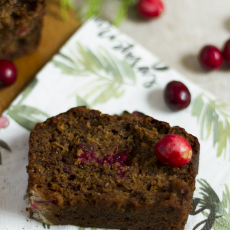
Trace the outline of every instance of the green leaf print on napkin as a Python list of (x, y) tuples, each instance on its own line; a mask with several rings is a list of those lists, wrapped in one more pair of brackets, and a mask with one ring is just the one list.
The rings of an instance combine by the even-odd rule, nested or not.
[(43, 228), (46, 229), (50, 229), (50, 225), (46, 224), (43, 223)]
[(76, 100), (78, 108), (80, 106), (85, 106), (90, 109), (90, 107), (87, 103), (87, 102), (83, 100), (80, 96), (77, 96)]
[[(49, 115), (33, 107), (22, 105), (15, 105), (17, 106), (13, 106), (8, 110), (7, 114), (13, 119), (20, 125), (25, 128), (29, 131), (31, 131), (33, 130), (35, 125), (44, 121), (45, 119), (49, 117)], [(42, 119), (37, 118), (39, 117), (42, 117)]]
[[(10, 152), (12, 152), (12, 151), (8, 144), (4, 141), (0, 139), (0, 147), (1, 147), (6, 150)], [(0, 165), (2, 165), (2, 160), (1, 149), (0, 152)]]
[(32, 131), (37, 123), (41, 123), (42, 122), (49, 117), (49, 115), (36, 108), (30, 106), (22, 105), (21, 105), (23, 101), (24, 101), (34, 88), (37, 85), (38, 81), (36, 78), (23, 92), (21, 100), (14, 106), (12, 106), (8, 109), (7, 114), (20, 125), (29, 131)]
[(230, 159), (230, 149), (227, 150), (227, 146), (230, 141), (230, 106), (226, 104), (219, 100), (212, 100), (202, 93), (195, 100), (193, 104), (192, 113), (193, 116), (197, 117), (198, 123), (201, 129), (201, 138), (206, 141), (211, 135), (213, 129), (213, 145), (217, 150), (217, 158), (224, 154), (225, 159), (229, 153), (229, 161)]
[(11, 148), (9, 146), (6, 142), (0, 139), (0, 147), (1, 147), (6, 150), (10, 152), (12, 152)]
[(38, 82), (39, 81), (35, 78), (31, 83), (23, 92), (21, 100), (18, 102), (18, 106), (19, 105), (24, 101), (34, 88), (37, 84)]
[[(221, 201), (216, 193), (208, 183), (206, 180), (202, 179), (197, 181), (202, 185), (201, 190), (203, 191), (199, 193), (202, 195), (202, 199), (198, 198), (194, 198), (193, 201), (193, 205), (192, 203), (193, 209), (191, 213), (190, 211), (190, 215), (196, 215), (200, 213), (202, 213), (207, 219), (202, 221), (194, 226), (193, 230), (197, 229), (200, 226), (204, 224), (202, 230), (212, 230), (210, 229), (219, 230), (230, 229), (230, 196), (229, 189), (227, 185), (225, 185), (225, 190), (227, 190), (223, 192), (223, 200)], [(198, 205), (200, 205), (200, 209), (196, 210), (196, 209)], [(209, 212), (203, 211), (205, 210), (209, 210)]]
[(89, 106), (92, 107), (100, 103), (104, 103), (113, 98), (119, 98), (123, 95), (125, 91), (123, 87), (124, 85), (129, 86), (134, 86), (136, 83), (136, 76), (134, 71), (131, 67), (126, 60), (120, 60), (112, 54), (110, 54), (105, 48), (99, 47), (97, 53), (92, 52), (89, 48), (84, 47), (78, 42), (75, 49), (70, 50), (71, 54), (69, 57), (61, 53), (59, 54), (59, 58), (62, 58), (62, 61), (52, 60), (55, 66), (61, 69), (62, 73), (63, 73), (79, 77), (90, 76), (94, 75), (96, 78), (95, 80), (91, 81), (75, 91), (71, 96), (79, 95), (80, 94), (83, 100), (88, 102), (90, 100)]

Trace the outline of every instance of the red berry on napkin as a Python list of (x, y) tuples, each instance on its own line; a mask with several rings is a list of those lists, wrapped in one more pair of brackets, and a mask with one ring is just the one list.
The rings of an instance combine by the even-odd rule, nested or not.
[(176, 111), (182, 110), (188, 107), (191, 101), (191, 95), (188, 89), (182, 82), (176, 81), (173, 81), (169, 82), (164, 90), (164, 100), (166, 104), (171, 110)]

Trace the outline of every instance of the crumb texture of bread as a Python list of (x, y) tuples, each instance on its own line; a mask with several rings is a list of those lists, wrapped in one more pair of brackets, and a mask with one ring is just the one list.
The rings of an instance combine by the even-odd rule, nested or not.
[[(199, 144), (198, 139), (179, 127), (170, 127), (168, 123), (162, 122), (140, 113), (136, 112), (132, 114), (125, 112), (121, 115), (110, 116), (95, 110), (90, 110), (85, 107), (77, 107), (57, 116), (50, 118), (43, 123), (37, 124), (31, 133), (29, 143), (29, 164), (26, 169), (29, 175), (28, 186), (29, 207), (30, 217), (47, 224), (60, 225), (73, 225), (87, 227), (140, 230), (182, 230), (187, 222), (188, 214), (191, 210), (192, 199), (195, 188), (195, 178), (198, 172), (199, 154)], [(156, 157), (154, 151), (154, 147), (166, 134), (177, 134), (183, 136), (191, 145), (193, 152), (192, 160), (186, 165), (182, 167), (171, 167), (163, 165)]]
[(41, 34), (43, 26), (43, 19), (45, 12), (45, 0), (0, 0), (0, 42), (1, 40), (0, 49), (0, 59), (5, 59), (12, 60), (35, 51), (40, 42)]

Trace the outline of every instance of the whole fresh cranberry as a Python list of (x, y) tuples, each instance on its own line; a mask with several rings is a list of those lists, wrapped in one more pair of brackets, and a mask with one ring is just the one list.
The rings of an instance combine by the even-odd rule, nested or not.
[(191, 95), (188, 89), (182, 82), (176, 81), (172, 81), (170, 82), (169, 82), (164, 90), (164, 100), (166, 104), (170, 109), (174, 111), (178, 111), (184, 109), (188, 107), (191, 101)]
[(229, 65), (230, 65), (230, 39), (225, 43), (224, 48), (222, 54), (224, 59), (226, 60)]
[(0, 86), (8, 86), (10, 85), (16, 80), (17, 76), (17, 71), (15, 66), (11, 61), (5, 60), (0, 60)]
[(164, 6), (161, 0), (140, 0), (137, 5), (137, 9), (140, 15), (141, 16), (146, 19), (149, 19), (160, 16), (161, 14), (164, 10)]
[(155, 154), (160, 161), (164, 164), (168, 166), (175, 167), (181, 167), (187, 164), (191, 160), (192, 156), (192, 149), (189, 143), (186, 139), (181, 136), (174, 134), (170, 134), (165, 136), (155, 145)]
[(206, 69), (217, 69), (222, 65), (222, 61), (223, 61), (222, 55), (219, 49), (214, 46), (210, 45), (206, 45), (201, 51), (199, 55), (199, 60), (202, 67)]

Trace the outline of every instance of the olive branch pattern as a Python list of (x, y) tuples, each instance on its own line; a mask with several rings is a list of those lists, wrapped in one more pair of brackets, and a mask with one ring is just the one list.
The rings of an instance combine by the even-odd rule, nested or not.
[(91, 109), (91, 108), (86, 101), (79, 96), (77, 96), (76, 99), (76, 104), (78, 107), (81, 106), (85, 106), (89, 109)]
[(210, 138), (212, 129), (213, 129), (213, 147), (217, 149), (217, 157), (224, 155), (224, 159), (228, 158), (227, 157), (227, 152), (229, 155), (229, 162), (230, 160), (230, 150), (228, 146), (230, 142), (230, 106), (226, 104), (219, 100), (212, 100), (206, 95), (202, 93), (195, 100), (193, 104), (192, 113), (193, 116), (197, 117), (197, 120), (200, 125), (201, 129), (201, 139), (206, 140)]
[[(200, 194), (202, 195), (202, 198), (194, 198), (193, 201), (193, 205), (192, 203), (193, 209), (191, 213), (190, 211), (190, 215), (196, 215), (200, 213), (200, 212), (208, 219), (206, 219), (195, 225), (193, 229), (191, 230), (195, 230), (200, 226), (204, 226), (200, 229), (203, 230), (210, 230), (212, 229), (217, 230), (221, 230), (230, 229), (230, 194), (228, 186), (225, 183), (225, 191), (223, 191), (223, 200), (221, 201), (216, 193), (206, 180), (202, 179), (197, 181), (201, 184), (201, 190)], [(196, 210), (198, 206), (199, 204), (200, 209)], [(209, 210), (209, 212), (205, 211), (203, 210)]]
[[(116, 57), (111, 54), (105, 49), (101, 47), (97, 48), (97, 53), (92, 52), (91, 50), (86, 47), (83, 47), (80, 43), (76, 43), (76, 50), (70, 50), (71, 55), (67, 56), (62, 53), (57, 54), (62, 61), (54, 59), (53, 62), (55, 66), (61, 69), (62, 73), (79, 77), (86, 77), (94, 75), (97, 78), (86, 84), (74, 92), (69, 96), (84, 95), (80, 97), (88, 103), (89, 107), (92, 107), (100, 103), (105, 103), (112, 98), (119, 98), (125, 93), (124, 85), (129, 86), (134, 86), (136, 83), (136, 76), (134, 71), (131, 67), (126, 60), (120, 60)], [(87, 101), (91, 101), (90, 103)]]
[(44, 229), (50, 229), (50, 225), (46, 224), (42, 223), (44, 224), (42, 224)]
[(9, 146), (6, 142), (1, 139), (0, 140), (0, 147), (1, 147), (6, 150), (10, 152), (12, 152), (11, 148)]
[[(44, 112), (43, 112), (36, 108), (30, 106), (22, 105), (22, 103), (27, 97), (31, 92), (36, 85), (37, 85), (38, 81), (36, 78), (26, 89), (23, 93), (22, 96), (21, 100), (16, 104), (18, 105), (11, 106), (7, 112), (8, 115), (20, 125), (29, 131), (32, 131), (37, 123), (44, 122), (42, 121), (50, 116)], [(44, 119), (39, 119), (41, 117)], [(39, 117), (39, 118), (36, 117), (40, 116)]]
[[(4, 149), (8, 151), (8, 152), (12, 152), (11, 148), (9, 146), (6, 142), (1, 139), (0, 140), (0, 148), (3, 148)], [(1, 149), (0, 150), (0, 165), (2, 165), (2, 158)]]

